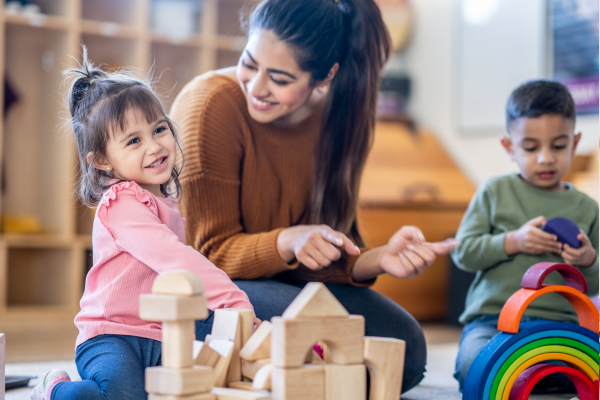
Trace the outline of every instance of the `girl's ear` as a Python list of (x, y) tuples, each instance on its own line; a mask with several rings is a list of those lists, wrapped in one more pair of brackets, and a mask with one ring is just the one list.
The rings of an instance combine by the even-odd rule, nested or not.
[(97, 169), (106, 171), (110, 171), (112, 168), (106, 157), (102, 156), (100, 156), (94, 157), (94, 153), (93, 152), (89, 152), (86, 157), (86, 162), (87, 160), (88, 164), (92, 164), (93, 162), (93, 166)]

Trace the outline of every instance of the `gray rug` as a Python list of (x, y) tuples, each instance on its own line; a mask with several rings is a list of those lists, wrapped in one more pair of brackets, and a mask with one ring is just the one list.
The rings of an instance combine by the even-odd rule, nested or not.
[[(419, 386), (401, 396), (403, 400), (460, 400), (463, 396), (459, 393), (457, 384), (452, 376), (457, 348), (455, 344), (428, 345), (428, 370), (424, 379)], [(6, 364), (6, 375), (36, 375), (41, 378), (49, 369), (63, 369), (67, 371), (73, 380), (79, 379), (74, 361), (58, 361), (54, 362), (46, 362), (11, 364)], [(7, 391), (5, 400), (29, 400), (30, 389), (39, 382), (39, 378), (31, 381), (30, 388), (15, 389)], [(564, 395), (562, 396), (531, 396), (530, 400), (568, 400), (574, 396)]]

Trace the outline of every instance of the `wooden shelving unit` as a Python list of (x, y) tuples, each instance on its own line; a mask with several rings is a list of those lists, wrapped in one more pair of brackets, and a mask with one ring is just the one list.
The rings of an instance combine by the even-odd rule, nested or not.
[[(93, 213), (81, 205), (73, 195), (77, 166), (76, 152), (68, 132), (61, 127), (67, 115), (63, 106), (62, 69), (75, 64), (73, 57), (80, 57), (80, 43), (86, 44), (92, 61), (110, 68), (132, 67), (144, 74), (152, 67), (167, 107), (186, 83), (195, 76), (207, 71), (236, 64), (245, 43), (239, 23), (240, 10), (251, 8), (258, 0), (195, 0), (198, 12), (197, 31), (185, 35), (153, 30), (152, 24), (153, 0), (34, 0), (41, 7), (41, 14), (8, 13), (4, 7), (5, 0), (0, 0), (0, 74), (19, 97), (5, 115), (0, 114), (0, 172), (1, 180), (0, 213), (3, 218), (32, 218), (39, 222), (41, 230), (35, 234), (10, 233), (4, 227), (0, 237), (0, 332), (6, 332), (8, 337), (33, 329), (31, 321), (38, 321), (34, 329), (59, 328), (61, 320), (70, 325), (78, 310), (86, 272), (90, 265), (91, 233)], [(1, 85), (0, 101), (3, 105), (5, 85)]]

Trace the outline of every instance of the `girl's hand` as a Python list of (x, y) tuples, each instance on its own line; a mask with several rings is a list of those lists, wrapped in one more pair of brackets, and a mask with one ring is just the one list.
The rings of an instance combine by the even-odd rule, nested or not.
[(254, 319), (254, 331), (261, 325), (262, 321), (256, 317)]
[(431, 243), (425, 242), (425, 238), (419, 228), (411, 226), (405, 226), (395, 233), (390, 239), (385, 249), (380, 261), (380, 266), (382, 270), (397, 278), (410, 278), (421, 273), (428, 267), (434, 263), (438, 255), (443, 255), (447, 254), (460, 243), (454, 239), (448, 239), (442, 242)]
[(584, 232), (584, 231), (580, 229), (580, 233), (577, 237), (581, 242), (581, 246), (577, 249), (572, 248), (568, 244), (564, 244), (562, 253), (561, 254), (565, 262), (566, 263), (572, 265), (579, 265), (585, 268), (590, 266), (594, 262), (596, 258), (596, 254), (595, 250), (592, 245), (590, 240)]
[(505, 248), (506, 254), (510, 256), (518, 253), (537, 254), (541, 254), (547, 252), (561, 253), (563, 247), (561, 243), (557, 241), (556, 235), (551, 234), (538, 228), (546, 223), (546, 219), (541, 215), (523, 224), (518, 230), (508, 232), (505, 237)]
[(326, 225), (300, 225), (284, 229), (279, 234), (277, 240), (277, 249), (279, 254), (284, 261), (290, 263), (294, 258), (307, 267), (312, 270), (319, 270), (330, 265), (334, 261), (338, 260), (341, 256), (341, 248), (350, 255), (359, 255), (361, 250), (348, 238), (343, 234), (332, 229)]

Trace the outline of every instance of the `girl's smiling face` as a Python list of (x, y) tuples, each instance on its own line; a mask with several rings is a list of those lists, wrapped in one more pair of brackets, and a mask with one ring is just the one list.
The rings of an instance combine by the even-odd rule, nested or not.
[(116, 178), (128, 181), (134, 181), (143, 188), (158, 196), (163, 196), (160, 192), (160, 185), (165, 183), (170, 179), (172, 171), (175, 165), (176, 151), (176, 141), (166, 119), (162, 118), (155, 121), (147, 121), (144, 115), (131, 107), (125, 114), (126, 125), (124, 131), (111, 132), (106, 149), (106, 157), (98, 157), (95, 161), (95, 167), (102, 170), (111, 171)]
[[(252, 32), (237, 66), (236, 75), (246, 99), (250, 116), (255, 120), (262, 123), (269, 123), (274, 122), (280, 125), (292, 125), (303, 120), (314, 111), (315, 102), (311, 100), (315, 85), (309, 72), (301, 70), (296, 61), (296, 56), (290, 46), (277, 38), (275, 34), (269, 30), (258, 29)], [(326, 84), (330, 79), (320, 82), (319, 86)]]

